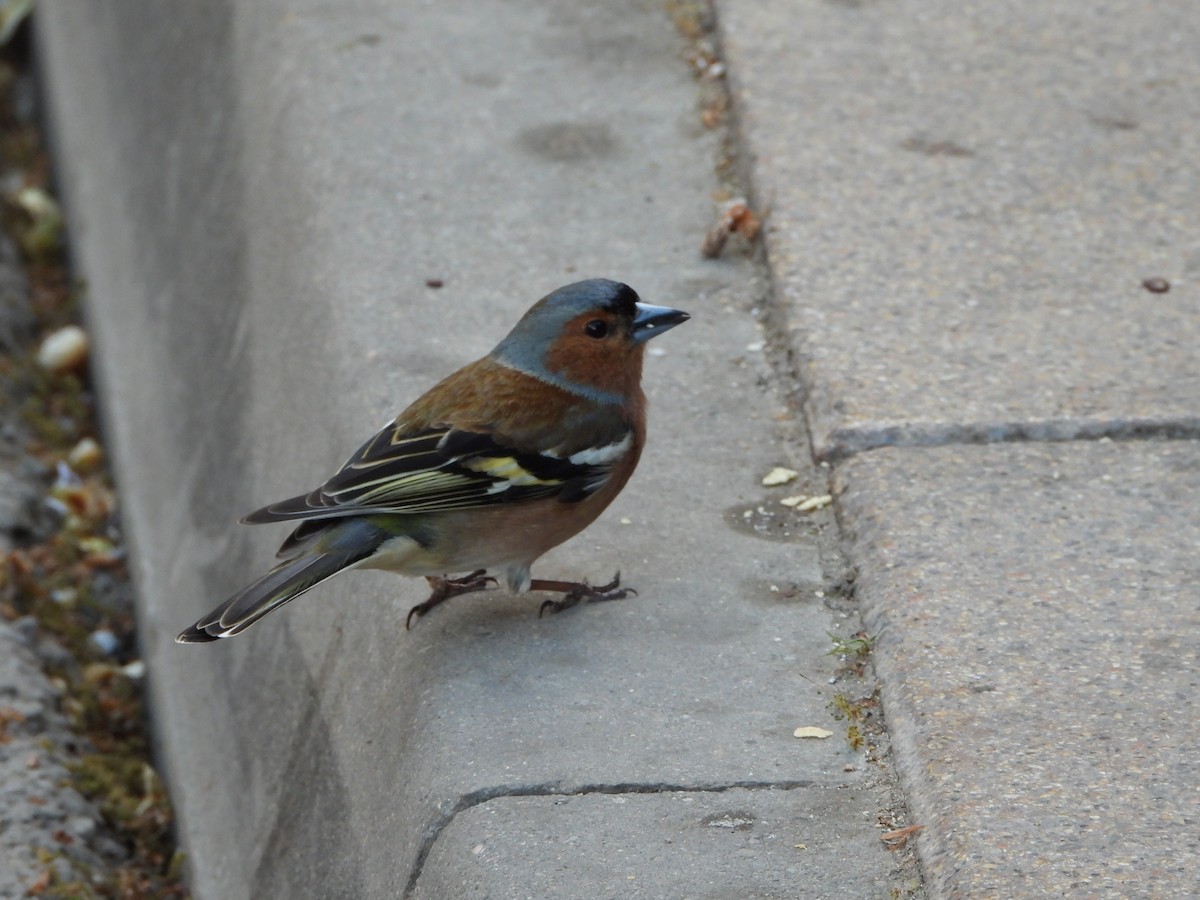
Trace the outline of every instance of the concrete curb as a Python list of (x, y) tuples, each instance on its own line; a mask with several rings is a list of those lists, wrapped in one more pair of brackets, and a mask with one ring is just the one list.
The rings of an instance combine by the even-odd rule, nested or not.
[[(703, 262), (696, 255), (711, 213), (715, 140), (696, 124), (695, 97), (671, 25), (656, 8), (622, 0), (577, 7), (367, 3), (350, 10), (313, 2), (190, 3), (149, 14), (144, 4), (42, 3), (39, 24), (75, 246), (89, 289), (89, 312), (135, 569), (162, 752), (199, 898), (440, 895), (460, 889), (500, 895), (552, 882), (562, 897), (789, 894), (801, 883), (808, 896), (875, 896), (900, 876), (878, 838), (880, 810), (893, 801), (875, 765), (840, 741), (796, 741), (795, 726), (832, 723), (827, 632), (848, 626), (820, 602), (821, 568), (811, 524), (772, 513), (760, 477), (776, 463), (805, 463), (774, 422), (783, 404), (760, 350), (753, 268), (746, 262)], [(238, 514), (321, 480), (379, 423), (440, 376), (485, 352), (532, 300), (561, 283), (592, 275), (616, 277), (696, 317), (648, 363), (652, 442), (633, 484), (601, 523), (545, 560), (543, 569), (605, 579), (618, 564), (640, 598), (537, 621), (535, 599), (498, 597), (447, 605), (406, 635), (401, 623), (422, 586), (365, 574), (337, 581), (238, 639), (207, 647), (177, 647), (172, 634), (266, 564), (278, 534), (232, 526)]]

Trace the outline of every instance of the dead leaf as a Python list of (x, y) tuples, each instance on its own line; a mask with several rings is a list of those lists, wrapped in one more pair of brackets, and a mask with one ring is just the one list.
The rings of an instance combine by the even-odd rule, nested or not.
[(50, 887), (52, 880), (52, 871), (46, 868), (38, 877), (27, 889), (26, 893), (29, 895), (38, 895), (43, 893)]
[(706, 258), (716, 258), (721, 254), (730, 235), (738, 234), (748, 243), (752, 243), (760, 234), (762, 226), (762, 217), (756, 215), (745, 200), (739, 198), (729, 203), (715, 226), (709, 230), (702, 245), (701, 254)]
[(903, 848), (907, 843), (909, 838), (927, 826), (921, 825), (911, 825), (901, 828), (886, 832), (880, 835), (881, 840), (886, 844), (889, 850), (897, 850)]

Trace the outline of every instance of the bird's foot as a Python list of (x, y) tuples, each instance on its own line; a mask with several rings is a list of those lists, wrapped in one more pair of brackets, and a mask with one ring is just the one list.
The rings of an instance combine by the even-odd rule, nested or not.
[(453, 597), (486, 589), (491, 585), (496, 584), (496, 578), (487, 575), (485, 569), (478, 569), (461, 578), (453, 579), (442, 576), (425, 576), (431, 588), (431, 595), (427, 600), (411, 608), (406, 618), (406, 630), (410, 630), (413, 619), (422, 617), (435, 607)]
[(637, 591), (631, 588), (620, 588), (620, 575), (619, 570), (608, 584), (600, 586), (592, 586), (585, 582), (574, 582), (534, 579), (530, 585), (530, 590), (563, 593), (562, 599), (544, 601), (539, 609), (539, 619), (547, 612), (558, 613), (570, 608), (584, 601), (593, 602), (624, 599), (631, 595), (637, 596)]

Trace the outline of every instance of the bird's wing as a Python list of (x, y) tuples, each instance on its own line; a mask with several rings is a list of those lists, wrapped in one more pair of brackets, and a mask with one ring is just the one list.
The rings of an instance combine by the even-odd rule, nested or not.
[(328, 482), (310, 493), (272, 504), (246, 516), (242, 521), (255, 523), (381, 513), (411, 514), (480, 507), (551, 497), (567, 502), (580, 501), (602, 487), (614, 465), (634, 446), (632, 430), (616, 433), (613, 441), (565, 455), (519, 449), (505, 445), (493, 435), (444, 425), (403, 434), (390, 425), (362, 446)]

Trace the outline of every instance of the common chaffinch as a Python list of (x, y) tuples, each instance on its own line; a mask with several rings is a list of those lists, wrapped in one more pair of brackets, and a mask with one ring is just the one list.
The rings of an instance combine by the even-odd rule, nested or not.
[(531, 578), (531, 566), (540, 556), (591, 524), (624, 487), (638, 463), (646, 432), (645, 397), (640, 385), (645, 342), (690, 318), (686, 312), (642, 303), (633, 288), (617, 282), (596, 278), (564, 286), (538, 301), (490, 353), (442, 380), (361, 447), (330, 480), (312, 492), (263, 507), (241, 519), (249, 524), (300, 520), (278, 552), (281, 563), (178, 635), (179, 643), (207, 642), (238, 634), (264, 616), (340, 571), (355, 568), (379, 568), (428, 579), (431, 597), (410, 610), (405, 626), (451, 596), (484, 589), (494, 581), (487, 570), (501, 572), (511, 592), (546, 591), (563, 595), (541, 606), (557, 611), (583, 600), (617, 599), (627, 595), (616, 576), (608, 585)]

